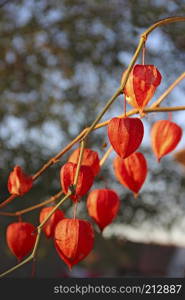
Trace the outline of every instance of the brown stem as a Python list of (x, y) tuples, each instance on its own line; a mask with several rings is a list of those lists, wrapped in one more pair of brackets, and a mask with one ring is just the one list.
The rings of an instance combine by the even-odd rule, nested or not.
[(79, 155), (78, 158), (77, 167), (74, 180), (74, 187), (76, 187), (78, 180), (78, 178), (79, 174), (82, 161), (83, 157), (84, 150), (85, 146), (85, 142), (83, 139), (81, 142)]
[(109, 156), (113, 149), (111, 145), (104, 155), (100, 161), (100, 165), (101, 167)]
[(141, 37), (145, 37), (143, 38), (147, 39), (147, 36), (156, 28), (162, 25), (164, 25), (176, 22), (180, 22), (185, 21), (185, 17), (168, 17), (170, 18), (166, 18), (161, 20), (157, 22), (151, 26), (143, 33), (142, 33)]
[(71, 149), (71, 147), (79, 141), (83, 137), (87, 130), (87, 128), (86, 128), (74, 139), (64, 148), (55, 156), (52, 158), (42, 167), (33, 175), (33, 180), (35, 180), (48, 168), (52, 165), (56, 163), (67, 151)]
[(19, 216), (34, 210), (50, 203), (55, 201), (62, 196), (63, 192), (64, 191), (61, 191), (59, 192), (45, 201), (36, 205), (29, 207), (25, 209), (20, 210), (15, 212), (1, 212), (0, 210), (0, 215), (7, 216), (12, 216), (14, 217)]
[(5, 206), (18, 196), (14, 195), (10, 195), (6, 200), (1, 203), (0, 204), (0, 208), (4, 207)]
[(70, 190), (55, 206), (47, 216), (37, 228), (37, 229), (41, 229), (48, 220), (60, 205), (72, 195), (72, 193)]
[(183, 72), (169, 87), (155, 102), (151, 105), (151, 107), (155, 107), (159, 106), (162, 102), (171, 92), (180, 82), (182, 80), (185, 78), (185, 72)]
[(109, 100), (103, 109), (97, 117), (89, 128), (87, 128), (87, 131), (86, 131), (84, 136), (82, 138), (84, 141), (87, 137), (95, 127), (100, 120), (115, 100), (121, 93), (122, 89), (120, 87)]

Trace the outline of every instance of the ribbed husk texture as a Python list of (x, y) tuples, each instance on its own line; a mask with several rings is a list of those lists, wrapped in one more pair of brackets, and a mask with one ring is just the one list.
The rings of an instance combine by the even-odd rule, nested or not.
[(76, 264), (85, 258), (91, 251), (93, 247), (94, 243), (94, 233), (92, 225), (88, 221), (79, 219), (72, 219), (66, 218), (59, 222), (56, 227), (55, 232), (55, 246), (58, 253), (61, 259), (67, 264), (70, 269)]

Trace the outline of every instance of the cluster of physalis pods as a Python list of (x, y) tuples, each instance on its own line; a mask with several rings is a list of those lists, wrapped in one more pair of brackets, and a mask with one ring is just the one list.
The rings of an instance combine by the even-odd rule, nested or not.
[[(130, 190), (137, 196), (147, 176), (147, 161), (142, 153), (137, 151), (142, 142), (144, 134), (144, 127), (142, 121), (144, 114), (143, 110), (154, 94), (161, 81), (161, 74), (154, 65), (138, 65), (133, 67), (125, 86), (123, 92), (125, 99), (130, 105), (139, 110), (141, 118), (125, 117), (115, 117), (110, 120), (107, 129), (108, 137), (111, 145), (117, 155), (113, 161), (113, 165), (115, 176), (120, 183)], [(70, 268), (82, 260), (89, 254), (93, 247), (94, 241), (94, 232), (93, 225), (89, 221), (77, 218), (76, 213), (76, 206), (82, 197), (86, 195), (92, 186), (95, 178), (100, 171), (100, 160), (97, 152), (85, 147), (83, 154), (78, 176), (78, 180), (74, 192), (70, 197), (74, 204), (74, 218), (66, 218), (63, 211), (57, 208), (42, 228), (47, 238), (53, 239), (57, 253), (61, 258)], [(86, 204), (87, 210), (89, 215), (99, 227), (101, 231), (114, 220), (120, 207), (120, 199), (115, 190), (107, 189), (95, 189), (90, 191), (87, 197)], [(151, 127), (151, 147), (158, 161), (163, 157), (175, 149), (182, 136), (182, 129), (175, 123), (170, 120), (159, 120)], [(20, 221), (8, 225), (6, 234), (7, 244), (12, 253), (21, 261), (34, 247), (37, 236), (37, 230), (32, 224)], [(8, 181), (8, 189), (11, 195), (22, 196), (32, 188), (33, 182), (32, 177), (25, 174), (19, 166), (16, 166), (10, 174)], [(67, 194), (74, 182), (80, 151), (78, 147), (70, 156), (65, 164), (61, 167), (60, 176), (60, 180), (63, 193)], [(55, 206), (41, 208), (39, 220), (41, 224)]]

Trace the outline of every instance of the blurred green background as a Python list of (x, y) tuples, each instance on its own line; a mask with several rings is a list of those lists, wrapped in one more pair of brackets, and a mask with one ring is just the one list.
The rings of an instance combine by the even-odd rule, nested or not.
[[(120, 0), (60, 0), (46, 0), (4, 1), (0, 0), (0, 145), (1, 149), (0, 162), (0, 199), (1, 203), (8, 196), (7, 179), (15, 164), (19, 165), (29, 174), (33, 174), (49, 159), (64, 147), (85, 127), (91, 124), (95, 117), (118, 87), (122, 73), (128, 65), (138, 43), (140, 34), (158, 20), (172, 16), (185, 16), (185, 1), (168, 1)], [(131, 193), (119, 184), (114, 176), (112, 168), (113, 153), (103, 167), (100, 176), (96, 180), (94, 187), (109, 187), (115, 189), (122, 199), (122, 205), (118, 216), (101, 236), (95, 225), (96, 235), (95, 248), (88, 258), (75, 267), (70, 274), (53, 247), (52, 241), (48, 241), (42, 236), (36, 267), (36, 277), (89, 276), (184, 276), (185, 256), (184, 252), (185, 240), (184, 232), (185, 228), (185, 173), (183, 168), (175, 162), (172, 155), (166, 157), (158, 164), (151, 150), (150, 143), (150, 126), (156, 120), (169, 118), (165, 113), (151, 113), (143, 120), (145, 127), (145, 137), (140, 149), (146, 156), (149, 168), (149, 174), (138, 199), (134, 199)], [(168, 25), (158, 28), (149, 36), (146, 46), (146, 64), (155, 64), (163, 76), (163, 80), (151, 102), (155, 101), (176, 78), (184, 71), (185, 51), (185, 22)], [(12, 212), (42, 202), (60, 190), (59, 171), (69, 154), (65, 154), (59, 162), (50, 168), (36, 181), (32, 190), (22, 198), (18, 198), (2, 210)], [(0, 273), (15, 264), (16, 260), (8, 250), (5, 239), (5, 231), (8, 224), (18, 219), (0, 216)], [(105, 127), (92, 133), (88, 140), (88, 146), (97, 151), (100, 159), (109, 146)], [(165, 99), (164, 106), (184, 105), (185, 84), (183, 82)], [(120, 96), (102, 120), (106, 120), (123, 112), (123, 96)], [(31, 263), (12, 273), (8, 277), (31, 277)], [(23, 215), (23, 220), (38, 224), (39, 210)], [(173, 113), (173, 120), (185, 130), (184, 112)], [(86, 211), (84, 198), (78, 209), (79, 217), (89, 219)], [(71, 201), (67, 201), (63, 206), (66, 216), (71, 216)], [(184, 148), (185, 140), (184, 135), (176, 150)], [(180, 267), (174, 262), (180, 254)], [(141, 64), (141, 56), (137, 62)]]

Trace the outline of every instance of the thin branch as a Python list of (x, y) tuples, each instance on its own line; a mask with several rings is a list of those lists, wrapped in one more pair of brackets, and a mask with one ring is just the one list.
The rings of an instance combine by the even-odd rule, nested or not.
[(48, 168), (52, 165), (56, 163), (65, 153), (71, 149), (73, 145), (80, 141), (81, 138), (83, 137), (87, 130), (87, 128), (86, 128), (74, 139), (64, 148), (55, 156), (52, 158), (43, 166), (34, 174), (32, 178), (34, 179), (32, 180), (35, 180)]
[(164, 107), (148, 108), (144, 109), (144, 112), (148, 113), (155, 112), (162, 112), (177, 111), (181, 111), (185, 110), (185, 106), (178, 106), (174, 107)]
[(101, 167), (109, 156), (113, 149), (113, 148), (111, 145), (104, 155), (100, 161), (100, 165)]
[(128, 79), (130, 73), (140, 53), (145, 42), (145, 38), (144, 38), (141, 36), (138, 46), (128, 67), (124, 75), (124, 78), (122, 79), (120, 87), (118, 89), (107, 103), (103, 109), (92, 124), (88, 129), (84, 136), (83, 137), (84, 140), (96, 126), (97, 124), (109, 108), (113, 103), (117, 97), (121, 94), (125, 86)]
[(82, 139), (86, 139), (86, 138), (91, 132), (95, 127), (100, 120), (103, 116), (105, 113), (109, 108), (115, 100), (121, 93), (121, 89), (119, 88), (115, 93), (109, 100), (108, 102), (100, 113), (92, 124), (87, 130), (85, 134)]
[(69, 192), (60, 200), (62, 201), (58, 201), (60, 202), (56, 204), (56, 205), (47, 216), (43, 221), (37, 228), (38, 229), (43, 227), (44, 225), (56, 210), (60, 205), (72, 195), (72, 192), (71, 191), (67, 191)]
[(55, 201), (60, 197), (62, 196), (63, 192), (64, 191), (61, 191), (59, 192), (45, 201), (36, 205), (29, 207), (25, 209), (20, 210), (15, 212), (1, 212), (0, 210), (0, 215), (7, 216), (11, 216), (16, 217), (24, 214), (34, 210), (50, 203)]
[(141, 37), (145, 37), (143, 38), (147, 39), (148, 35), (155, 29), (160, 26), (176, 22), (183, 22), (185, 21), (185, 17), (168, 17), (170, 18), (166, 18), (159, 21), (155, 23), (151, 26), (143, 33), (142, 33)]
[(84, 150), (85, 146), (85, 140), (82, 140), (81, 143), (80, 147), (80, 151), (78, 159), (76, 172), (75, 175), (74, 182), (73, 184), (75, 188), (76, 188), (76, 187), (78, 180), (80, 169), (83, 157)]
[(31, 255), (21, 262), (13, 267), (4, 272), (0, 274), (0, 278), (1, 278), (7, 275), (15, 270), (19, 268), (33, 259), (32, 254)]
[[(165, 112), (172, 111), (181, 111), (185, 110), (185, 106), (176, 106), (174, 107), (158, 107), (154, 108), (150, 107), (144, 109), (143, 111), (144, 113), (159, 112), (163, 112), (167, 111)], [(110, 120), (111, 119), (107, 120), (97, 125), (94, 129), (94, 130), (108, 125), (110, 121)], [(133, 109), (126, 113), (126, 116), (131, 116), (139, 113), (140, 112), (136, 109)], [(124, 116), (124, 114), (117, 116), (119, 118), (123, 118)]]
[(17, 197), (16, 195), (10, 195), (8, 198), (1, 203), (0, 204), (0, 208), (3, 208), (5, 206)]
[(185, 72), (183, 72), (169, 87), (151, 106), (152, 107), (156, 107), (160, 105), (161, 103), (171, 92), (180, 82), (182, 80), (185, 78)]

